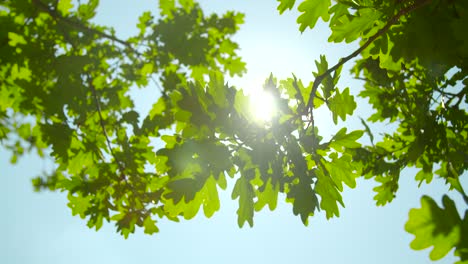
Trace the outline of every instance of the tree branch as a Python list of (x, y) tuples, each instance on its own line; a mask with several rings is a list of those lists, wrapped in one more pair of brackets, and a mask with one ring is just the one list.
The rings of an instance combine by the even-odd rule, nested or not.
[(59, 20), (70, 26), (77, 28), (83, 31), (91, 34), (95, 34), (103, 38), (105, 38), (118, 43), (122, 45), (141, 57), (142, 54), (134, 48), (129, 43), (114, 36), (98, 30), (87, 26), (77, 21), (72, 20), (67, 17), (62, 16), (58, 11), (52, 10), (45, 4), (40, 1), (42, 0), (33, 0), (32, 2), (39, 8), (37, 9), (44, 11), (56, 20)]
[[(119, 180), (124, 181), (133, 193), (143, 199), (150, 198), (147, 193), (142, 193), (137, 190), (134, 185), (130, 182), (125, 173), (125, 168), (122, 164), (122, 162), (118, 159), (113, 150), (111, 144), (109, 137), (106, 132), (104, 119), (102, 115), (100, 102), (95, 88), (92, 82), (92, 80), (89, 76), (88, 84), (92, 92), (98, 113), (100, 124), (101, 127), (106, 140), (107, 146), (118, 167), (120, 173)], [(150, 215), (150, 211), (145, 208), (134, 210), (137, 212), (141, 212), (144, 216)], [(134, 207), (134, 200), (129, 200), (130, 204), (129, 211)], [(162, 192), (162, 190), (160, 190), (155, 193)], [(154, 202), (154, 197), (150, 199)], [(160, 193), (159, 196), (160, 198)]]
[(99, 118), (101, 129), (102, 127), (103, 134), (106, 140), (107, 145), (112, 157), (113, 157), (116, 162), (121, 174), (122, 174), (121, 177), (126, 181), (126, 177), (124, 173), (124, 168), (121, 163), (119, 159), (118, 159), (113, 151), (110, 140), (105, 128), (105, 125), (101, 110), (101, 106), (99, 100), (96, 90), (93, 84), (92, 83), (92, 79), (90, 78), (88, 82), (88, 84), (92, 92)]
[(323, 74), (319, 75), (315, 78), (309, 99), (305, 110), (306, 114), (310, 108), (310, 113), (314, 108), (314, 98), (318, 87), (326, 76), (337, 70), (340, 67), (350, 60), (358, 55), (364, 50), (373, 42), (389, 30), (391, 26), (398, 22), (399, 18), (429, 3), (432, 0), (419, 0), (414, 4), (402, 9), (387, 22), (383, 28), (382, 28), (368, 39), (365, 43), (348, 56), (341, 58), (339, 62), (332, 67), (328, 69)]

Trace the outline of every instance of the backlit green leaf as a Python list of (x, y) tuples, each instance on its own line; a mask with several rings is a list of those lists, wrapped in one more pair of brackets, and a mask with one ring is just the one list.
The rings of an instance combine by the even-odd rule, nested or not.
[(163, 16), (168, 16), (166, 17), (172, 18), (172, 13), (175, 9), (175, 0), (159, 0), (159, 7)]
[(299, 181), (299, 183), (295, 185), (291, 186), (287, 196), (288, 200), (292, 200), (293, 206), (293, 211), (294, 215), (300, 215), (301, 220), (304, 225), (308, 225), (308, 220), (309, 216), (313, 216), (315, 212), (318, 208), (318, 199), (316, 193), (312, 188), (311, 184), (304, 182)]
[(357, 15), (352, 16), (350, 15), (345, 16), (341, 16), (339, 20), (331, 27), (332, 33), (327, 41), (331, 42), (336, 42), (338, 43), (344, 40), (348, 43), (355, 40), (374, 25), (375, 21), (378, 20), (382, 13), (374, 9), (367, 8), (365, 9), (360, 9)]
[(297, 22), (300, 26), (299, 30), (302, 32), (308, 27), (312, 29), (314, 28), (317, 21), (320, 17), (325, 21), (328, 21), (329, 17), (328, 9), (331, 4), (331, 0), (304, 0), (298, 7), (298, 11), (303, 13), (298, 17)]
[(8, 32), (8, 40), (9, 38), (8, 44), (12, 47), (14, 47), (18, 45), (19, 44), (23, 45), (27, 44), (27, 43), (23, 36), (15, 33), (13, 32)]
[(149, 216), (147, 217), (146, 217), (143, 224), (144, 226), (144, 233), (149, 234), (151, 234), (159, 232), (159, 230), (155, 223), (155, 221)]
[(453, 248), (459, 243), (461, 235), (461, 220), (456, 209), (455, 204), (446, 194), (443, 198), (443, 208), (440, 208), (429, 196), (423, 196), (421, 199), (421, 208), (417, 209), (411, 209), (408, 220), (405, 226), (405, 230), (415, 236), (414, 240), (410, 244), (412, 249), (421, 250), (433, 246), (430, 255), (431, 260), (437, 260), (443, 257)]
[(245, 222), (248, 222), (251, 228), (253, 225), (254, 203), (253, 200), (254, 196), (254, 192), (252, 186), (249, 182), (245, 177), (242, 177), (237, 180), (232, 193), (232, 199), (238, 198), (239, 203), (239, 207), (237, 211), (238, 217), (238, 223), (239, 227), (243, 226)]
[(86, 216), (86, 212), (90, 205), (90, 202), (92, 198), (91, 196), (87, 196), (83, 197), (83, 196), (79, 194), (76, 196), (69, 194), (68, 197), (69, 202), (68, 205), (72, 210), (72, 214), (75, 215), (79, 214), (81, 218), (85, 218)]
[(277, 8), (277, 9), (281, 15), (285, 10), (289, 9), (290, 11), (293, 7), (295, 3), (295, 0), (278, 0), (276, 1), (280, 2)]
[(271, 182), (271, 178), (270, 180), (268, 180), (263, 191), (261, 192), (258, 191), (257, 194), (258, 199), (256, 203), (255, 204), (255, 211), (260, 211), (267, 203), (268, 205), (270, 210), (274, 210), (276, 208), (278, 196), (279, 189), (279, 185), (277, 184), (273, 186)]
[(329, 100), (327, 105), (333, 115), (333, 121), (336, 125), (338, 123), (338, 119), (336, 118), (340, 117), (344, 122), (346, 119), (346, 115), (352, 115), (357, 106), (353, 96), (349, 94), (349, 88), (345, 88), (341, 94), (339, 90), (336, 90), (335, 94)]
[(216, 183), (214, 177), (209, 177), (205, 184), (204, 188), (201, 191), (200, 195), (203, 196), (203, 207), (204, 213), (206, 217), (211, 217), (215, 212), (219, 210), (220, 206), (220, 205), (217, 188)]
[(339, 216), (339, 209), (337, 203), (340, 203), (344, 208), (344, 205), (341, 194), (338, 191), (336, 186), (332, 179), (328, 176), (324, 174), (320, 169), (316, 173), (318, 179), (317, 181), (315, 191), (321, 196), (320, 207), (321, 209), (325, 210), (327, 219), (328, 219), (334, 216)]
[(335, 134), (330, 142), (330, 147), (335, 149), (336, 150), (341, 152), (345, 149), (342, 148), (358, 148), (362, 145), (356, 141), (363, 136), (364, 131), (360, 130), (353, 131), (347, 134), (347, 127), (346, 129), (345, 127), (341, 129)]
[(67, 16), (70, 12), (70, 9), (73, 7), (72, 0), (58, 0), (57, 9), (58, 11), (62, 13), (63, 16)]

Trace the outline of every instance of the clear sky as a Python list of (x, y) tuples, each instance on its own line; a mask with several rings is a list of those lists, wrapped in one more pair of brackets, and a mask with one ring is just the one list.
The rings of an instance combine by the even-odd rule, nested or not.
[[(159, 222), (160, 233), (151, 236), (145, 235), (140, 229), (126, 240), (116, 232), (113, 224), (106, 224), (97, 232), (88, 228), (84, 220), (72, 216), (64, 193), (33, 193), (30, 179), (53, 165), (49, 162), (41, 160), (33, 155), (25, 156), (14, 166), (9, 164), (7, 151), (0, 149), (0, 225), (3, 229), (0, 239), (0, 263), (70, 264), (81, 263), (323, 263), (358, 263), (362, 264), (429, 263), (428, 251), (413, 251), (408, 246), (413, 237), (404, 231), (409, 209), (420, 206), (420, 197), (426, 193), (438, 201), (447, 189), (439, 179), (418, 189), (414, 178), (415, 172), (407, 169), (400, 179), (400, 188), (395, 201), (384, 207), (376, 207), (372, 198), (375, 182), (358, 179), (357, 189), (346, 189), (343, 195), (346, 207), (342, 209), (340, 218), (328, 220), (321, 213), (310, 219), (308, 228), (303, 225), (299, 218), (294, 216), (290, 206), (281, 198), (274, 213), (266, 210), (256, 214), (253, 228), (245, 227), (239, 230), (236, 217), (237, 201), (231, 201), (229, 191), (221, 192), (221, 210), (208, 220), (201, 214), (192, 220), (176, 223), (165, 221)], [(326, 54), (330, 64), (351, 52), (356, 46), (331, 45), (326, 42), (328, 35), (326, 27), (322, 24), (314, 31), (307, 31), (301, 35), (295, 22), (297, 14), (291, 11), (280, 16), (276, 10), (276, 0), (203, 0), (202, 4), (205, 12), (229, 10), (238, 10), (246, 13), (246, 22), (235, 38), (243, 49), (239, 52), (247, 64), (248, 74), (231, 82), (247, 89), (261, 85), (270, 72), (281, 78), (289, 77), (292, 72), (307, 82), (312, 78), (311, 71), (315, 70), (314, 61), (321, 54)], [(126, 37), (136, 30), (135, 25), (139, 14), (146, 10), (156, 11), (157, 1), (144, 0), (132, 1), (101, 0), (101, 4), (96, 22), (114, 26), (119, 36)], [(153, 86), (135, 95), (141, 111), (146, 111), (158, 96)], [(316, 121), (323, 133), (331, 133), (337, 129), (332, 126), (331, 116), (325, 112)], [(345, 67), (340, 87), (349, 86), (355, 94), (360, 88), (360, 83), (350, 79)], [(367, 116), (369, 109), (361, 99), (358, 103), (358, 115)], [(453, 263), (455, 259), (450, 252), (447, 257), (435, 263)], [(351, 127), (360, 128), (358, 122), (351, 122)], [(452, 195), (460, 205), (461, 199), (457, 194)], [(383, 132), (386, 126), (376, 127)], [(468, 186), (466, 178), (462, 185)]]

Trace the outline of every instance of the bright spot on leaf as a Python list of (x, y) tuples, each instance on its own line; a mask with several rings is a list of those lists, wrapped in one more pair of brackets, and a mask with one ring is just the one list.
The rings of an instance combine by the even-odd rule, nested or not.
[(275, 105), (274, 99), (273, 95), (263, 89), (256, 89), (250, 93), (250, 110), (254, 118), (259, 121), (264, 122), (270, 121), (274, 115), (276, 106)]

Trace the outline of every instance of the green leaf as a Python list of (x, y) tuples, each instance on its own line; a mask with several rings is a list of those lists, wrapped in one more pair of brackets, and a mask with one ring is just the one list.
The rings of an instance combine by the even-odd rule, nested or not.
[(247, 119), (250, 117), (250, 113), (249, 109), (250, 109), (249, 101), (249, 97), (245, 95), (244, 94), (242, 90), (238, 90), (235, 95), (234, 106), (235, 110), (245, 118)]
[(273, 211), (276, 207), (277, 203), (279, 188), (279, 184), (275, 184), (274, 187), (271, 181), (271, 177), (267, 182), (263, 191), (261, 192), (257, 190), (256, 192), (257, 194), (258, 199), (256, 203), (255, 204), (255, 211), (260, 211), (267, 203), (269, 207), (269, 209)]
[(154, 67), (152, 63), (147, 63), (142, 66), (144, 67), (142, 67), (140, 72), (142, 76), (147, 76), (151, 74), (152, 72), (153, 74), (153, 69)]
[(174, 17), (173, 16), (173, 14), (172, 14), (176, 7), (175, 6), (175, 0), (159, 0), (159, 6), (161, 13), (162, 16), (166, 16), (170, 18)]
[(254, 192), (252, 186), (246, 178), (247, 177), (241, 177), (237, 180), (233, 189), (232, 196), (233, 200), (239, 197), (239, 207), (237, 211), (238, 217), (238, 223), (239, 227), (243, 226), (245, 222), (248, 222), (251, 228), (253, 226), (254, 204), (253, 200), (254, 196)]
[(166, 215), (170, 218), (178, 219), (177, 218), (177, 217), (183, 215), (184, 219), (188, 220), (193, 218), (198, 212), (202, 202), (201, 194), (200, 196), (198, 192), (197, 193), (193, 199), (187, 202), (186, 203), (183, 199), (176, 203), (174, 200), (166, 200), (164, 206), (164, 211)]
[(61, 123), (54, 123), (52, 124), (44, 124), (41, 128), (44, 138), (46, 142), (52, 145), (53, 152), (52, 153), (58, 158), (62, 159), (67, 160), (68, 156), (68, 148), (70, 147), (73, 131), (69, 126)]
[(84, 20), (88, 20), (92, 18), (96, 15), (96, 8), (97, 8), (99, 4), (99, 0), (89, 0), (87, 4), (83, 4), (79, 5), (78, 9), (78, 13), (80, 17)]
[(218, 178), (217, 182), (219, 187), (224, 190), (227, 188), (227, 183), (225, 174), (222, 172), (220, 172)]
[(68, 205), (72, 210), (72, 215), (76, 215), (78, 214), (81, 218), (85, 218), (86, 216), (86, 212), (90, 206), (90, 202), (92, 198), (91, 196), (87, 196), (83, 197), (80, 193), (76, 196), (75, 196), (70, 193), (68, 194), (68, 198), (69, 202)]
[(348, 128), (344, 127), (338, 131), (333, 137), (331, 141), (329, 146), (340, 152), (344, 151), (344, 148), (358, 148), (362, 145), (356, 141), (363, 136), (364, 131), (360, 130), (353, 131), (348, 134), (346, 133)]
[(200, 182), (190, 178), (186, 178), (182, 179), (176, 180), (166, 183), (170, 191), (166, 194), (165, 193), (165, 198), (173, 200), (175, 204), (179, 203), (183, 198), (184, 202), (187, 203), (193, 200), (197, 194), (201, 189)]
[(58, 0), (57, 9), (63, 16), (67, 16), (70, 12), (70, 9), (73, 8), (72, 0)]
[(295, 3), (295, 0), (278, 0), (276, 1), (280, 2), (277, 8), (277, 9), (281, 15), (285, 10), (289, 9), (290, 11), (293, 7)]
[[(323, 95), (324, 99), (328, 99), (331, 95), (335, 88), (335, 84), (330, 74), (327, 74), (320, 84), (321, 84), (321, 88), (323, 92)], [(320, 61), (315, 61), (316, 66), (318, 70), (318, 72), (313, 74), (316, 76), (316, 77), (325, 73), (328, 69), (328, 63), (325, 56), (321, 54), (320, 59)], [(338, 68), (340, 69), (334, 72), (338, 75), (341, 70), (341, 68)]]
[(13, 80), (17, 80), (15, 79), (30, 81), (31, 79), (32, 72), (31, 71), (28, 67), (19, 67), (18, 64), (14, 64), (11, 69), (11, 71), (10, 78)]
[(341, 192), (343, 191), (343, 181), (348, 187), (352, 188), (356, 188), (356, 177), (359, 176), (355, 171), (355, 169), (352, 165), (352, 157), (348, 154), (343, 154), (340, 158), (336, 152), (334, 152), (329, 155), (331, 162), (324, 163), (333, 181), (336, 185), (338, 190)]
[(349, 92), (349, 88), (345, 88), (342, 94), (341, 92), (337, 89), (333, 97), (329, 99), (327, 106), (329, 108), (333, 115), (333, 120), (336, 125), (338, 121), (338, 119), (336, 118), (340, 117), (344, 122), (346, 119), (346, 115), (352, 115), (357, 106), (356, 102), (354, 100), (354, 96), (350, 95)]
[(147, 216), (143, 223), (144, 229), (144, 233), (149, 234), (151, 234), (159, 232), (159, 230), (155, 223), (155, 221), (150, 217), (152, 216)]
[(332, 33), (327, 41), (331, 42), (341, 43), (344, 39), (348, 44), (363, 35), (363, 32), (373, 27), (375, 22), (380, 18), (381, 14), (378, 10), (374, 9), (367, 8), (365, 9), (361, 9), (357, 14), (353, 16), (349, 15), (341, 16), (336, 23), (336, 24), (331, 26)]
[(415, 180), (421, 183), (425, 180), (427, 184), (431, 182), (433, 178), (433, 173), (431, 169), (431, 171), (427, 171), (423, 169), (422, 169), (416, 174), (415, 179)]
[(151, 14), (151, 12), (147, 11), (140, 15), (138, 25), (137, 23), (137, 27), (140, 31), (140, 34), (143, 35), (145, 34), (147, 28), (150, 24), (150, 23), (153, 18)]
[(209, 177), (205, 184), (204, 188), (202, 189), (200, 194), (203, 198), (203, 208), (205, 216), (209, 218), (210, 217), (217, 211), (218, 211), (220, 207), (220, 203), (218, 195), (218, 193), (216, 185), (216, 181), (213, 176)]
[(188, 111), (182, 110), (180, 110), (176, 112), (174, 116), (174, 119), (181, 122), (186, 123), (190, 122), (190, 118), (192, 117), (192, 113)]
[(183, 8), (188, 12), (193, 8), (194, 4), (195, 4), (193, 0), (178, 0), (178, 1), (182, 8)]
[(226, 59), (225, 66), (226, 70), (228, 70), (231, 77), (234, 77), (235, 75), (242, 76), (246, 71), (246, 63), (242, 61), (243, 60), (239, 57), (234, 57), (227, 60)]
[(219, 106), (223, 108), (227, 107), (228, 103), (229, 103), (227, 99), (226, 92), (227, 94), (227, 88), (224, 84), (224, 79), (221, 73), (220, 72), (210, 73), (210, 81), (208, 87), (208, 91), (213, 97), (214, 102)]
[(365, 131), (369, 137), (372, 144), (373, 144), (374, 138), (374, 136), (370, 128), (367, 124), (363, 118), (360, 118), (361, 122), (364, 126), (365, 127)]
[(298, 18), (297, 22), (300, 26), (299, 30), (302, 32), (308, 27), (312, 29), (314, 28), (317, 21), (320, 17), (325, 21), (328, 21), (330, 17), (328, 10), (331, 4), (331, 0), (304, 0), (298, 7), (298, 11), (302, 13)]
[(287, 195), (288, 200), (293, 202), (293, 211), (294, 215), (300, 215), (302, 221), (304, 225), (308, 226), (308, 220), (309, 216), (313, 216), (317, 208), (318, 210), (318, 201), (316, 193), (312, 188), (311, 184), (307, 182), (303, 182), (299, 181), (299, 183), (291, 186), (289, 191)]
[(18, 45), (19, 44), (23, 45), (27, 44), (27, 43), (23, 36), (15, 33), (13, 32), (8, 32), (8, 37), (9, 41), (8, 42), (9, 46), (14, 47)]
[(71, 175), (75, 175), (79, 173), (84, 169), (91, 167), (94, 165), (92, 154), (93, 153), (87, 152), (79, 152), (77, 155), (72, 158), (68, 164), (68, 171)]
[(421, 208), (417, 209), (411, 209), (409, 213), (409, 218), (405, 226), (405, 230), (415, 236), (414, 240), (410, 243), (411, 249), (420, 250), (433, 246), (430, 255), (431, 260), (438, 260), (442, 258), (453, 248), (459, 243), (461, 235), (461, 220), (454, 203), (446, 194), (442, 199), (444, 208), (440, 208), (433, 199), (427, 196), (423, 196), (421, 199)]
[(26, 139), (28, 139), (31, 135), (32, 131), (31, 126), (31, 124), (27, 123), (23, 124), (16, 130), (18, 130), (18, 134), (21, 138)]
[(163, 97), (159, 98), (157, 102), (154, 104), (153, 105), (149, 113), (149, 117), (152, 118), (153, 118), (157, 115), (161, 115), (166, 109), (166, 103)]
[[(280, 87), (279, 85), (280, 92), (284, 92), (288, 95), (289, 99), (294, 99), (297, 101), (298, 105), (298, 111), (303, 111), (303, 109), (310, 95), (310, 87), (312, 86), (305, 88), (301, 80), (298, 80), (293, 74), (293, 78), (289, 78), (286, 80), (281, 80), (280, 83)], [(318, 107), (317, 103), (315, 106)]]
[(318, 179), (317, 181), (315, 191), (321, 196), (320, 208), (326, 211), (326, 218), (328, 219), (334, 216), (339, 216), (339, 209), (337, 203), (340, 203), (344, 208), (344, 205), (341, 194), (338, 191), (336, 186), (332, 179), (328, 176), (324, 174), (321, 170), (317, 170), (316, 173)]
[(380, 185), (373, 188), (373, 191), (377, 193), (374, 197), (375, 202), (376, 200), (376, 205), (381, 206), (382, 206), (390, 202), (395, 198), (395, 194), (398, 189), (398, 175), (394, 175), (394, 173), (390, 173), (389, 175), (384, 175), (386, 176), (379, 175), (375, 177), (375, 181), (380, 183)]

